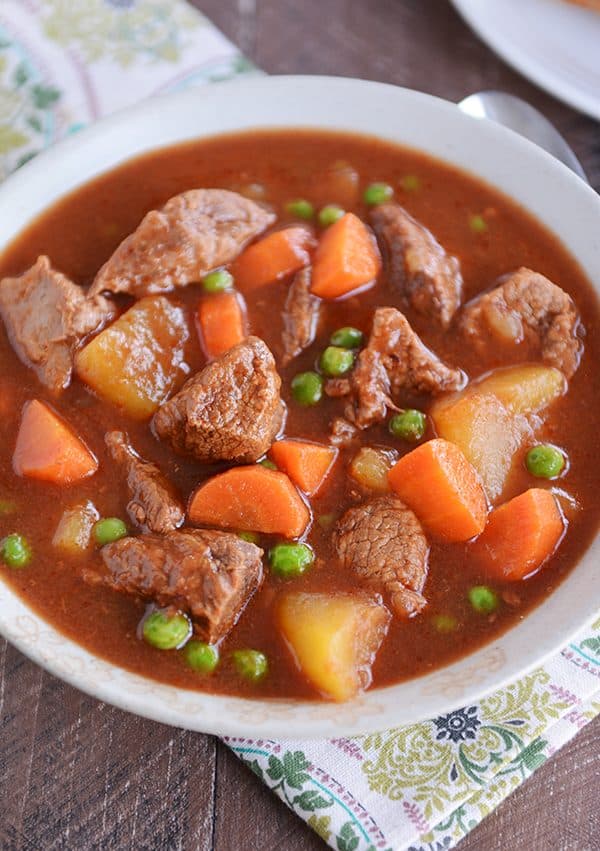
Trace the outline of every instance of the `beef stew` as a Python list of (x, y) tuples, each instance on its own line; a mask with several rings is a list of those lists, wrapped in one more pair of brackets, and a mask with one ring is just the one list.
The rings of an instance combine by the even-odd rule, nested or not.
[(559, 240), (500, 192), (441, 162), (375, 139), (306, 130), (255, 132), (203, 140), (142, 156), (85, 185), (34, 221), (0, 258), (0, 473), (1, 577), (50, 622), (96, 654), (147, 676), (188, 688), (259, 697), (348, 700), (359, 691), (427, 673), (478, 648), (511, 626), (554, 590), (587, 548), (598, 527), (598, 303), (591, 286)]

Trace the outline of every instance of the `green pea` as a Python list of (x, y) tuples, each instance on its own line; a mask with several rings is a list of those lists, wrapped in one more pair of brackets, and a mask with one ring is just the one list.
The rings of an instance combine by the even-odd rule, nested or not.
[(351, 326), (347, 326), (336, 330), (331, 336), (330, 341), (333, 346), (341, 347), (351, 349), (358, 348), (362, 345), (364, 337), (363, 332), (356, 328)]
[(558, 477), (564, 469), (565, 465), (565, 456), (559, 449), (549, 444), (539, 444), (530, 449), (526, 456), (525, 462), (527, 470), (534, 476), (539, 478), (552, 479)]
[(234, 281), (233, 276), (227, 270), (219, 269), (207, 274), (202, 280), (202, 288), (208, 293), (217, 293), (232, 288)]
[(468, 598), (473, 608), (479, 613), (484, 614), (488, 614), (494, 611), (498, 606), (499, 602), (497, 594), (488, 586), (481, 585), (472, 587), (468, 593)]
[(269, 551), (269, 559), (272, 572), (282, 578), (291, 578), (302, 575), (310, 566), (314, 561), (314, 554), (312, 550), (308, 545), (300, 543), (283, 543), (275, 546)]
[(7, 499), (2, 499), (0, 502), (0, 515), (3, 515), (15, 513), (17, 509), (17, 505), (14, 501)]
[(2, 558), (7, 565), (12, 568), (17, 569), (24, 567), (31, 561), (32, 555), (32, 551), (25, 537), (17, 533), (13, 533), (4, 538), (0, 546), (0, 550)]
[(426, 415), (420, 411), (413, 409), (408, 409), (391, 417), (388, 426), (390, 433), (396, 437), (409, 442), (416, 442), (422, 438), (426, 429)]
[(335, 377), (344, 375), (351, 370), (354, 364), (354, 351), (337, 346), (328, 346), (322, 354), (319, 363), (321, 369), (325, 375)]
[(128, 530), (126, 524), (119, 518), (112, 517), (102, 519), (95, 523), (93, 529), (94, 538), (99, 547), (116, 541), (128, 535)]
[(185, 657), (188, 665), (196, 671), (203, 673), (212, 673), (217, 667), (219, 660), (219, 652), (217, 646), (208, 644), (196, 639), (191, 639), (186, 645), (184, 651)]
[(312, 219), (314, 215), (314, 208), (312, 204), (305, 199), (296, 199), (287, 203), (285, 209), (291, 215), (301, 219), (308, 220)]
[(293, 398), (300, 404), (304, 406), (312, 406), (318, 404), (322, 397), (323, 393), (323, 378), (317, 373), (312, 371), (297, 374), (292, 380), (291, 387)]
[(474, 233), (478, 234), (486, 232), (488, 228), (487, 222), (482, 215), (477, 214), (470, 216), (469, 220), (469, 224), (470, 228)]
[(363, 197), (364, 202), (368, 205), (377, 205), (389, 200), (393, 197), (394, 192), (393, 188), (389, 184), (381, 182), (375, 182), (367, 186), (364, 192)]
[(453, 615), (441, 614), (435, 616), (432, 620), (434, 626), (437, 631), (441, 633), (449, 633), (455, 631), (458, 625), (458, 621)]
[(242, 649), (232, 652), (232, 659), (239, 674), (250, 681), (256, 682), (263, 678), (267, 673), (268, 669), (268, 661), (266, 656), (260, 651), (252, 649)]
[(258, 544), (259, 540), (259, 536), (257, 533), (248, 531), (242, 531), (238, 533), (238, 537), (242, 540), (249, 543)]
[(324, 206), (319, 212), (318, 217), (319, 224), (323, 227), (327, 227), (338, 221), (346, 213), (340, 206), (333, 204)]
[(415, 191), (419, 190), (421, 186), (421, 182), (419, 177), (415, 175), (406, 175), (401, 179), (400, 184), (402, 188), (406, 191)]
[(265, 458), (258, 462), (260, 465), (267, 469), (273, 470), (277, 470), (278, 469), (276, 464), (270, 459), (269, 458)]
[(143, 636), (146, 642), (157, 649), (165, 650), (176, 649), (182, 646), (190, 636), (192, 629), (189, 619), (181, 612), (170, 616), (160, 611), (154, 611), (144, 620), (142, 630)]

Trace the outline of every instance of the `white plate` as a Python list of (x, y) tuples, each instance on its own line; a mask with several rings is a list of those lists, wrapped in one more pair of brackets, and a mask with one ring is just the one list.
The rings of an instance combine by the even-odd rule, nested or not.
[(455, 6), (470, 25), (490, 47), (521, 73), (558, 98), (593, 117), (600, 120), (600, 13), (562, 0), (452, 0)]
[[(217, 133), (263, 127), (314, 127), (369, 134), (415, 148), (469, 171), (511, 196), (560, 237), (600, 292), (600, 197), (570, 170), (541, 149), (497, 124), (467, 117), (452, 103), (392, 86), (355, 80), (320, 77), (272, 77), (215, 85), (141, 103), (67, 139), (27, 164), (0, 186), (0, 252), (30, 222), (62, 196), (135, 155), (172, 144)], [(286, 700), (254, 700), (206, 694), (166, 685), (132, 673), (100, 659), (61, 634), (33, 612), (7, 585), (0, 581), (0, 633), (47, 670), (100, 699), (155, 720), (195, 730), (235, 736), (316, 738), (378, 730), (443, 714), (478, 699), (535, 666), (569, 640), (575, 632), (597, 614), (600, 579), (600, 539), (596, 541), (579, 564), (553, 594), (521, 622), (494, 641), (461, 660), (435, 672), (398, 685), (372, 690), (348, 704)]]

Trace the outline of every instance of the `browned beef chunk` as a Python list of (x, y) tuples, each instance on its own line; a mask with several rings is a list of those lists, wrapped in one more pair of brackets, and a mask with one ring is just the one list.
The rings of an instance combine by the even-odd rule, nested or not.
[(99, 328), (112, 317), (114, 310), (110, 302), (102, 296), (87, 297), (81, 289), (64, 275), (52, 268), (47, 256), (40, 256), (35, 264), (20, 277), (3, 279), (0, 283), (0, 311), (13, 347), (23, 362), (34, 369), (40, 381), (54, 393), (58, 393), (70, 384), (72, 374), (74, 350), (84, 337)]
[(330, 443), (336, 446), (346, 447), (351, 445), (357, 438), (358, 432), (356, 426), (347, 420), (341, 417), (337, 417), (333, 421), (331, 425)]
[(330, 378), (325, 381), (324, 388), (326, 395), (332, 398), (338, 398), (346, 396), (350, 394), (352, 390), (352, 387), (350, 379), (345, 377), (339, 377), (337, 378)]
[(184, 524), (185, 512), (172, 486), (156, 465), (141, 458), (132, 448), (123, 432), (114, 431), (105, 435), (105, 441), (113, 459), (124, 471), (130, 498), (127, 508), (132, 521), (142, 530), (163, 534), (174, 530)]
[(368, 345), (360, 354), (351, 377), (351, 387), (353, 399), (346, 409), (346, 416), (361, 429), (385, 420), (387, 409), (396, 407), (393, 400), (400, 392), (433, 394), (459, 389), (466, 379), (461, 371), (447, 366), (423, 344), (402, 313), (394, 308), (378, 308), (375, 312)]
[(219, 189), (199, 189), (185, 192), (170, 199), (161, 210), (149, 212), (135, 231), (121, 243), (112, 256), (100, 270), (91, 288), (91, 294), (107, 291), (127, 293), (136, 297), (165, 292), (198, 281), (210, 270), (232, 261), (250, 240), (258, 235), (275, 221), (275, 216), (260, 205), (236, 193)]
[(578, 332), (580, 323), (577, 311), (570, 297), (560, 288), (544, 276), (529, 269), (523, 267), (503, 278), (495, 289), (479, 297), (465, 307), (461, 320), (461, 328), (467, 339), (483, 354), (497, 350), (498, 342), (513, 345), (523, 343), (529, 348), (526, 358), (533, 353), (541, 356), (545, 362), (559, 369), (569, 378), (573, 375), (579, 364), (583, 348)]
[(414, 310), (438, 322), (443, 328), (447, 328), (460, 304), (462, 288), (462, 279), (458, 258), (448, 255), (429, 230), (418, 222), (398, 204), (387, 203), (375, 207), (371, 214), (371, 222), (375, 232), (383, 246), (384, 253), (387, 257), (391, 282)]
[(255, 337), (250, 337), (213, 361), (186, 382), (181, 390), (158, 410), (154, 418), (154, 428), (159, 437), (169, 442), (179, 452), (190, 454), (202, 461), (218, 461), (253, 462), (269, 449), (282, 424), (283, 408), (280, 397), (281, 380), (277, 372), (272, 354), (263, 341)]
[(423, 530), (414, 513), (395, 497), (383, 496), (348, 510), (338, 522), (334, 534), (334, 544), (344, 567), (352, 570), (372, 588), (387, 593), (394, 611), (399, 617), (409, 617), (419, 612), (427, 603), (422, 593), (427, 574), (429, 547)]
[(285, 366), (311, 344), (315, 337), (319, 315), (320, 300), (311, 294), (310, 290), (311, 280), (311, 268), (305, 268), (296, 274), (289, 289), (283, 314), (284, 329), (282, 336), (284, 351), (282, 362)]
[(109, 575), (88, 572), (85, 576), (87, 581), (103, 584), (117, 591), (134, 595), (166, 607), (173, 607), (190, 615), (200, 636), (207, 642), (215, 643), (225, 636), (235, 623), (250, 598), (259, 586), (262, 576), (262, 550), (254, 544), (243, 541), (237, 535), (211, 530), (181, 530), (169, 532), (166, 536), (150, 535), (123, 538), (102, 548), (102, 556)]

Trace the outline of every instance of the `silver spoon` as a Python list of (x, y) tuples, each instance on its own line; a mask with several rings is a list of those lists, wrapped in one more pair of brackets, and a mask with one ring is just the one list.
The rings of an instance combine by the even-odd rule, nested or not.
[(490, 90), (472, 94), (458, 103), (459, 108), (468, 115), (477, 118), (485, 118), (501, 124), (527, 138), (561, 161), (585, 181), (589, 182), (581, 165), (570, 146), (546, 117), (527, 102), (511, 94)]

